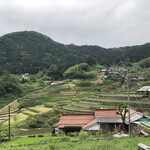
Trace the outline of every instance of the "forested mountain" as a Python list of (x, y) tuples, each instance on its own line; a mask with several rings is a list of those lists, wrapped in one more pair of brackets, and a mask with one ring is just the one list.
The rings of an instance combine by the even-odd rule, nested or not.
[(13, 73), (21, 73), (28, 72), (34, 74), (41, 70), (45, 68), (50, 68), (52, 64), (58, 67), (59, 72), (60, 76), (65, 70), (74, 65), (80, 63), (85, 62), (91, 65), (98, 63), (104, 65), (110, 66), (112, 64), (118, 64), (121, 62), (127, 61), (132, 62), (136, 62), (141, 60), (150, 56), (150, 43), (139, 46), (127, 47), (107, 49), (97, 46), (87, 46), (65, 45), (58, 43), (54, 41), (48, 37), (39, 33), (32, 31), (25, 31), (23, 32), (17, 32), (8, 34), (0, 37), (0, 70), (7, 70)]

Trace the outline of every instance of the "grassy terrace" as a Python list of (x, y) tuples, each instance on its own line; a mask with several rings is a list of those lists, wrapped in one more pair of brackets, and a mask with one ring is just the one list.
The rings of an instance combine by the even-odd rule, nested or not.
[[(127, 97), (129, 95), (125, 94), (101, 94), (104, 96), (126, 96)], [(143, 95), (134, 94), (130, 94), (130, 97), (142, 97)]]
[[(69, 85), (63, 85), (61, 86), (57, 86), (49, 87), (43, 90), (40, 90), (29, 95), (24, 97), (16, 103), (11, 107), (13, 112), (17, 108), (19, 104), (24, 106), (24, 107), (21, 112), (16, 113), (12, 114), (15, 117), (11, 117), (11, 123), (15, 125), (18, 124), (23, 121), (27, 121), (26, 120), (29, 116), (34, 117), (38, 120), (38, 122), (42, 121), (42, 123), (46, 123), (46, 119), (54, 119), (50, 121), (54, 124), (57, 117), (59, 119), (58, 114), (53, 115), (50, 110), (59, 110), (60, 114), (65, 113), (81, 113), (89, 113), (93, 112), (93, 109), (98, 108), (116, 108), (119, 102), (120, 103), (125, 103), (128, 101), (126, 100), (114, 100), (106, 98), (105, 99), (97, 97), (101, 95), (108, 96), (127, 96), (123, 94), (102, 94), (97, 90), (93, 88), (82, 88), (75, 88)], [(21, 135), (23, 134), (27, 134), (28, 132), (27, 130), (26, 132), (19, 130), (19, 127), (17, 133)], [(137, 103), (150, 104), (150, 102), (145, 102), (129, 101), (132, 103)], [(0, 116), (1, 118), (2, 116), (1, 113), (3, 112), (8, 113), (8, 108), (6, 108), (5, 111), (0, 111)], [(46, 116), (45, 120), (42, 120), (41, 117), (45, 116), (44, 112), (45, 113), (46, 113), (47, 118)], [(141, 97), (141, 95), (133, 95), (133, 94), (130, 96), (137, 97)], [(40, 106), (45, 104), (45, 107), (41, 108), (37, 107)], [(44, 129), (40, 131), (39, 132), (43, 133), (45, 129)], [(101, 104), (100, 102), (106, 102), (105, 104)], [(114, 107), (110, 104), (115, 103)], [(145, 107), (145, 111), (149, 110)], [(7, 118), (9, 117), (5, 118), (4, 117), (5, 120), (9, 119)], [(0, 121), (4, 121), (2, 120), (4, 119), (0, 118), (1, 120)], [(33, 129), (32, 128), (30, 133), (31, 133)], [(88, 101), (90, 100), (91, 102)]]
[(67, 110), (79, 112), (81, 111), (82, 112), (93, 112), (93, 110), (89, 109), (81, 108), (68, 105), (63, 107), (63, 108)]
[[(33, 138), (22, 138), (11, 141), (7, 143), (3, 144), (0, 145), (0, 149), (3, 150), (7, 149), (8, 150), (28, 150), (26, 149), (35, 150), (47, 150), (51, 149), (64, 150), (137, 150), (137, 144), (139, 143), (143, 143), (147, 145), (149, 145), (150, 137), (146, 138), (142, 137), (138, 137), (126, 139), (106, 139), (98, 141), (96, 140), (92, 140), (93, 137), (89, 137), (86, 141), (84, 140), (79, 140), (79, 136), (75, 137), (57, 136), (59, 137), (45, 137), (37, 138), (39, 137)], [(72, 142), (75, 140), (76, 140), (76, 142)]]
[(93, 104), (79, 103), (75, 103), (75, 105), (79, 106), (83, 106), (87, 107), (91, 108), (89, 107), (96, 108), (116, 108), (114, 106), (104, 105)]
[[(81, 99), (85, 101), (87, 100), (96, 101), (94, 102), (98, 101), (99, 103), (99, 101), (108, 102), (114, 102), (127, 103), (127, 100), (119, 100), (105, 99), (99, 99), (95, 98), (97, 99), (90, 98), (86, 99)], [(130, 103), (137, 103), (141, 104), (139, 103), (146, 104), (150, 104), (150, 102), (146, 102), (140, 101), (136, 100), (138, 101), (131, 101), (130, 99)]]

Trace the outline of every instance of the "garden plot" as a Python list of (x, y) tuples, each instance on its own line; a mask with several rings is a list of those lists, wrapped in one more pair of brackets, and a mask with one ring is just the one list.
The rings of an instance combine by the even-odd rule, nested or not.
[(27, 110), (26, 110), (22, 112), (23, 114), (34, 115), (41, 114), (49, 111), (53, 109), (52, 108), (48, 108), (43, 106), (36, 106), (34, 107), (28, 107)]

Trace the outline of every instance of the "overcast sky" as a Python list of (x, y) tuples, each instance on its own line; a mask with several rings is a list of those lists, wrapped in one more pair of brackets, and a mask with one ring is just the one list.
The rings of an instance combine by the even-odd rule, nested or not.
[(108, 48), (111, 47), (116, 47), (134, 45), (138, 45), (150, 42), (150, 0), (0, 0), (0, 36), (12, 32), (28, 30), (36, 31), (44, 34), (48, 36), (54, 40), (61, 43), (68, 44), (72, 43), (79, 45), (97, 45)]

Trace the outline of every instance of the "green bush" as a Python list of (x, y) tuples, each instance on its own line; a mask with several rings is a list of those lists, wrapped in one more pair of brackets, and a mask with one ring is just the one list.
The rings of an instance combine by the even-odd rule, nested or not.
[(42, 80), (40, 80), (39, 83), (40, 86), (44, 87), (45, 85), (44, 81)]
[(87, 79), (91, 79), (96, 78), (96, 73), (92, 72), (87, 72), (81, 71), (83, 72), (77, 72), (74, 74), (74, 78)]
[(70, 140), (70, 137), (66, 136), (63, 136), (61, 139), (62, 142), (65, 142)]
[(98, 129), (100, 130), (96, 132), (96, 135), (103, 135), (103, 133), (102, 129)]
[(81, 131), (79, 134), (79, 139), (81, 140), (85, 140), (89, 138), (89, 136), (88, 132), (84, 131)]
[(18, 83), (19, 83), (19, 80), (17, 78), (10, 74), (3, 74), (0, 78), (0, 95), (6, 95), (4, 94), (9, 93), (20, 94), (22, 91)]
[(51, 127), (54, 123), (58, 122), (60, 117), (58, 116), (54, 116), (52, 117), (45, 122), (44, 126), (47, 127)]
[(89, 69), (89, 65), (86, 63), (81, 63), (76, 65), (75, 65), (72, 67), (71, 67), (64, 72), (63, 74), (64, 78), (75, 78), (75, 76), (78, 72), (82, 72), (90, 70)]
[(37, 126), (37, 119), (32, 117), (28, 117), (27, 119), (20, 122), (16, 125), (17, 127), (28, 128), (36, 128)]
[(38, 137), (44, 137), (44, 135), (40, 134), (39, 133)]
[(30, 135), (27, 137), (32, 138), (30, 137), (34, 138), (37, 136), (35, 135)]
[(74, 83), (75, 85), (83, 87), (90, 86), (93, 84), (89, 81), (78, 81)]
[[(0, 125), (0, 141), (3, 141), (8, 140), (8, 132), (9, 134), (8, 129), (8, 125)], [(15, 130), (11, 125), (10, 135), (13, 136), (15, 135)]]
[(139, 66), (142, 68), (146, 68), (150, 67), (150, 57), (149, 57), (147, 58), (146, 58), (142, 60), (139, 62)]
[(68, 84), (70, 82), (72, 82), (72, 79), (67, 79), (63, 81), (65, 82), (63, 83)]

